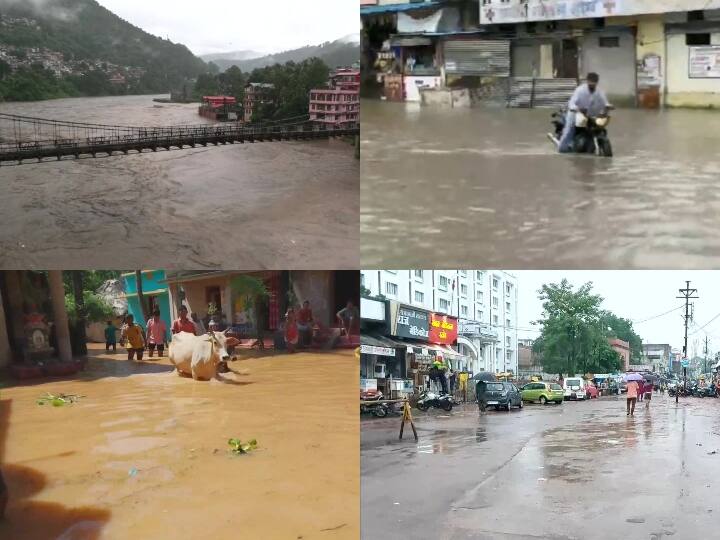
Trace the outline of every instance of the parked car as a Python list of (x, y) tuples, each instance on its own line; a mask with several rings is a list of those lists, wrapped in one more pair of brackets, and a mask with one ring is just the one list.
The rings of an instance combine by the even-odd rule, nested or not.
[(588, 382), (585, 389), (586, 391), (586, 397), (587, 399), (598, 398), (599, 396), (599, 391), (597, 387), (592, 383)]
[(564, 397), (564, 392), (561, 386), (555, 383), (539, 382), (532, 382), (534, 383), (529, 383), (522, 387), (521, 394), (522, 400), (528, 402), (538, 402), (544, 405), (549, 402), (553, 402), (557, 404), (562, 404)]
[(496, 410), (503, 408), (509, 412), (512, 406), (516, 406), (521, 409), (523, 408), (523, 400), (520, 392), (514, 384), (507, 382), (488, 382), (486, 385), (486, 391), (484, 396), (486, 406), (494, 406)]
[(622, 381), (619, 383), (620, 393), (626, 393), (627, 391), (627, 383), (626, 381)]
[(564, 390), (564, 398), (567, 400), (584, 400), (586, 397), (586, 383), (582, 377), (569, 377), (564, 380), (563, 386)]

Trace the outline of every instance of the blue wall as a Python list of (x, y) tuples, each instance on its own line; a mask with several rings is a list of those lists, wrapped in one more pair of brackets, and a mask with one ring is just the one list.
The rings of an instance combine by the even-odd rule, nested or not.
[[(151, 270), (142, 272), (142, 284), (143, 292), (146, 296), (146, 300), (151, 296), (155, 298), (157, 304), (160, 309), (160, 317), (166, 323), (167, 329), (167, 340), (170, 341), (171, 332), (170, 305), (168, 287), (166, 283), (159, 283), (166, 278), (164, 270)], [(124, 281), (128, 304), (128, 312), (133, 315), (135, 322), (141, 325), (145, 328), (147, 323), (144, 319), (137, 295), (137, 287), (134, 273), (122, 275)], [(165, 291), (157, 294), (146, 294), (159, 290)]]

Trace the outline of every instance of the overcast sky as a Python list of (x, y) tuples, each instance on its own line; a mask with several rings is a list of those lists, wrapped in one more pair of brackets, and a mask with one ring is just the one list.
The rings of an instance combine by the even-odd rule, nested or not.
[(186, 44), (196, 55), (241, 50), (250, 50), (267, 53), (277, 52), (334, 40), (359, 31), (359, 5), (357, 0), (200, 0), (98, 0), (100, 4), (124, 19), (156, 36), (169, 37), (172, 41)]
[[(710, 338), (709, 351), (720, 351), (720, 271), (511, 271), (518, 279), (519, 294), (518, 303), (518, 326), (522, 329), (531, 328), (531, 321), (539, 319), (542, 311), (542, 306), (536, 292), (544, 283), (559, 282), (565, 277), (577, 287), (588, 281), (594, 282), (594, 291), (604, 298), (603, 307), (622, 317), (636, 321), (640, 321), (671, 310), (684, 304), (684, 300), (674, 298), (681, 295), (677, 290), (685, 287), (685, 280), (691, 280), (691, 288), (697, 288), (699, 299), (694, 300), (694, 324), (689, 331), (688, 348), (691, 356), (695, 345), (698, 354), (702, 355), (704, 337)], [(634, 326), (644, 343), (667, 343), (681, 350), (683, 342), (683, 308), (643, 323), (635, 322)], [(520, 337), (537, 337), (539, 332), (520, 330)], [(698, 330), (716, 316), (719, 316), (703, 329)]]

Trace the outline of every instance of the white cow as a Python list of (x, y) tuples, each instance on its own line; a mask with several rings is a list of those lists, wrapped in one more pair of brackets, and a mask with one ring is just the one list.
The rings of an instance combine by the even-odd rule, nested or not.
[(225, 334), (220, 332), (210, 332), (197, 336), (191, 333), (181, 332), (173, 335), (169, 348), (169, 359), (175, 366), (180, 376), (191, 376), (196, 380), (210, 380), (217, 377), (217, 368), (220, 363), (231, 360), (226, 348), (237, 345), (239, 341), (234, 337), (227, 338)]

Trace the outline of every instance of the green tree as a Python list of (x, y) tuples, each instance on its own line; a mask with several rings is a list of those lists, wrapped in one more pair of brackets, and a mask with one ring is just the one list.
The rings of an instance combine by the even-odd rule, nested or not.
[(643, 355), (642, 350), (642, 338), (635, 332), (631, 321), (627, 319), (621, 318), (610, 312), (605, 311), (601, 315), (601, 323), (604, 328), (610, 328), (609, 332), (611, 336), (620, 339), (629, 343), (631, 354), (631, 360), (641, 361)]

